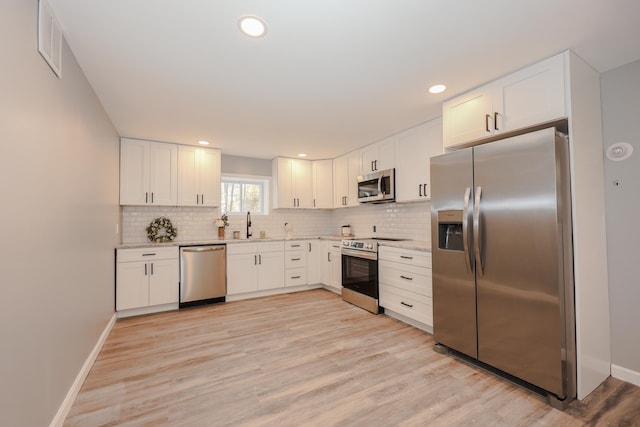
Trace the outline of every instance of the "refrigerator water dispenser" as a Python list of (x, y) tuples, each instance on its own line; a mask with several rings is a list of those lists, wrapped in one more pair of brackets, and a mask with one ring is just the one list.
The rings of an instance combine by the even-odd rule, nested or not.
[(444, 211), (438, 211), (438, 248), (448, 250), (463, 251), (463, 220), (463, 210), (446, 210)]

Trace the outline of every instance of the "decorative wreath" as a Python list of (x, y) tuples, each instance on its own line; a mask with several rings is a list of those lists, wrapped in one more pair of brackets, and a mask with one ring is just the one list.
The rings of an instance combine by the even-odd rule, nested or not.
[[(177, 235), (177, 228), (174, 228), (170, 219), (165, 217), (160, 217), (154, 219), (146, 229), (147, 233), (148, 239), (153, 242), (160, 242), (173, 241)], [(159, 235), (158, 232), (164, 228), (164, 233)]]

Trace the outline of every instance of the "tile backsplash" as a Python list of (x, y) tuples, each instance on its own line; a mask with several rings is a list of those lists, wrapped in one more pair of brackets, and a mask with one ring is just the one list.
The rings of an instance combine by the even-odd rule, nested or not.
[[(341, 225), (350, 225), (353, 234), (357, 236), (372, 237), (388, 237), (410, 239), (430, 242), (430, 202), (417, 202), (413, 203), (399, 204), (393, 203), (360, 205), (356, 207), (333, 210), (333, 223), (338, 233)], [(375, 225), (376, 233), (372, 232)]]
[[(289, 223), (293, 227), (292, 236), (297, 237), (324, 235), (340, 235), (342, 225), (349, 224), (354, 235), (362, 237), (387, 237), (404, 238), (425, 241), (430, 241), (430, 202), (418, 202), (417, 203), (399, 204), (394, 203), (369, 205), (331, 210), (305, 210), (287, 209), (271, 210), (270, 215), (252, 215), (252, 232), (255, 237), (259, 236), (260, 231), (264, 231), (267, 237), (280, 238), (285, 236), (284, 224)], [(217, 228), (213, 225), (214, 220), (220, 216), (218, 208), (190, 207), (168, 207), (122, 206), (122, 244), (136, 244), (148, 242), (145, 229), (154, 218), (162, 216), (170, 218), (173, 224), (178, 230), (177, 242), (184, 242), (217, 239)], [(246, 232), (246, 215), (230, 215), (226, 236), (230, 237), (233, 231), (238, 230), (244, 239)], [(377, 231), (373, 232), (374, 225)]]

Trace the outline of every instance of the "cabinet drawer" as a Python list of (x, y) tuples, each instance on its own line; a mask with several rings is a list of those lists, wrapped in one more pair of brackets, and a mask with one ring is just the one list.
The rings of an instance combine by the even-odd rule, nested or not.
[(227, 255), (240, 254), (252, 254), (257, 253), (258, 249), (258, 243), (235, 243), (233, 244), (227, 244)]
[(431, 269), (420, 267), (411, 266), (383, 260), (379, 265), (379, 282), (390, 285), (428, 297), (432, 297), (432, 280)]
[(431, 252), (412, 250), (404, 249), (386, 246), (380, 246), (379, 251), (379, 259), (397, 262), (404, 264), (422, 267), (431, 268)]
[(430, 298), (390, 286), (384, 284), (380, 284), (379, 293), (379, 302), (380, 306), (430, 326), (433, 326), (432, 298)]
[(292, 286), (303, 285), (307, 284), (306, 275), (306, 270), (303, 268), (295, 268), (291, 269), (287, 269), (285, 273), (285, 286)]
[(161, 259), (171, 259), (175, 258), (177, 261), (179, 254), (179, 249), (176, 245), (175, 247), (153, 247), (129, 249), (117, 249), (117, 262), (147, 261)]
[(292, 268), (302, 268), (306, 267), (306, 257), (304, 252), (293, 252), (295, 253), (287, 252), (285, 259), (285, 268), (289, 269)]
[(288, 251), (304, 251), (308, 250), (308, 245), (306, 241), (296, 240), (292, 241), (286, 241), (285, 244), (285, 250)]

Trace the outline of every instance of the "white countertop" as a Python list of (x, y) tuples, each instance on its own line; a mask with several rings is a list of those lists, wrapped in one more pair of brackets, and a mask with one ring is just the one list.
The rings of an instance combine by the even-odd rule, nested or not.
[(116, 246), (116, 249), (129, 249), (155, 247), (189, 246), (198, 245), (209, 245), (235, 243), (246, 243), (269, 242), (278, 241), (301, 240), (312, 240), (319, 239), (324, 240), (339, 241), (343, 239), (343, 236), (300, 236), (289, 238), (280, 237), (276, 238), (262, 238), (240, 239), (216, 239), (197, 241), (176, 241), (164, 243), (154, 243), (150, 242), (131, 244), (123, 244)]
[[(296, 240), (312, 240), (317, 239), (321, 240), (340, 241), (344, 237), (336, 235), (331, 235), (327, 236), (303, 236), (293, 237), (288, 239), (283, 237), (274, 238), (231, 239), (217, 239), (197, 241), (177, 241), (165, 243), (150, 243), (152, 242), (133, 244), (124, 244), (116, 246), (116, 249), (133, 249), (155, 247), (194, 246), (192, 245), (209, 245), (235, 243), (247, 243), (266, 242)], [(380, 241), (379, 245), (431, 252), (431, 246), (430, 242), (414, 240), (404, 240), (400, 241)], [(356, 237), (350, 237), (351, 240)]]

